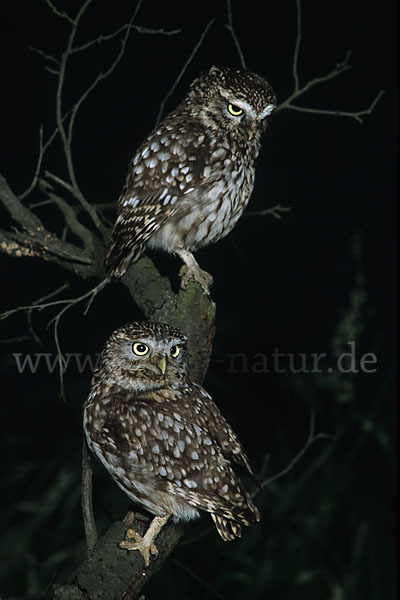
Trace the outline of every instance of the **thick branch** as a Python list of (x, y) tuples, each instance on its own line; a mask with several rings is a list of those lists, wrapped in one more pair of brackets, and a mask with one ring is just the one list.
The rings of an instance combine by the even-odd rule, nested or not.
[[(95, 548), (75, 572), (70, 576), (66, 585), (57, 585), (53, 586), (51, 597), (57, 600), (94, 600), (100, 598), (111, 600), (128, 600), (136, 598), (143, 586), (162, 566), (165, 560), (183, 535), (183, 526), (168, 522), (157, 537), (157, 542), (158, 555), (156, 560), (152, 560), (149, 567), (145, 569), (142, 556), (137, 552), (130, 552), (119, 547), (119, 543), (124, 539), (127, 529), (132, 526), (131, 513), (129, 513), (123, 522), (115, 522), (98, 542)], [(134, 527), (142, 536), (147, 527), (148, 519), (141, 515), (136, 514)]]
[(79, 247), (58, 238), (56, 234), (47, 230), (33, 211), (23, 205), (21, 201), (12, 191), (4, 177), (0, 175), (0, 200), (7, 210), (14, 221), (21, 227), (23, 231), (13, 230), (0, 230), (0, 251), (15, 257), (30, 257), (37, 256), (45, 260), (51, 261), (84, 278), (102, 275), (104, 269), (103, 264), (104, 247), (94, 233), (80, 225), (72, 213), (73, 209), (68, 207), (67, 203), (60, 198), (56, 203), (62, 208), (72, 230), (79, 237), (85, 237), (85, 250)]

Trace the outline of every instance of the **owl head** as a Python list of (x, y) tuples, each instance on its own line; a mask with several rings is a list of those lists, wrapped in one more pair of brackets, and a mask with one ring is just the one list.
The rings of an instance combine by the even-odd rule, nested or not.
[(134, 322), (123, 326), (114, 331), (106, 343), (94, 378), (101, 376), (124, 390), (139, 393), (159, 389), (166, 387), (176, 389), (187, 380), (186, 351), (186, 343), (187, 339), (180, 330), (161, 323)]
[(208, 70), (203, 72), (191, 85), (186, 100), (188, 104), (201, 106), (203, 117), (209, 115), (214, 119), (219, 117), (219, 124), (227, 128), (244, 132), (251, 138), (255, 131), (262, 132), (265, 128), (269, 117), (277, 105), (277, 100), (271, 86), (264, 78), (247, 70), (228, 67), (213, 66)]

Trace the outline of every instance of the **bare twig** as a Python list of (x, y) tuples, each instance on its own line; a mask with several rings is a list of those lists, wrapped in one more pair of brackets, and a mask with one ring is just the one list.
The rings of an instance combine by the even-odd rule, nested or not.
[[(130, 24), (132, 23), (127, 23), (119, 28), (113, 32), (109, 34), (103, 34), (92, 40), (79, 46), (75, 46), (70, 53), (75, 53), (79, 52), (84, 51), (95, 45), (99, 45), (105, 41), (108, 41), (116, 37), (121, 34), (127, 29), (133, 29), (140, 33), (158, 35), (175, 35), (181, 33), (181, 29), (170, 30), (158, 29), (153, 29), (141, 26)], [(136, 8), (137, 13), (138, 8)]]
[(36, 333), (33, 327), (32, 318), (33, 312), (35, 305), (40, 304), (49, 299), (57, 295), (66, 289), (70, 287), (69, 283), (66, 282), (48, 294), (34, 301), (31, 309), (27, 311), (27, 316), (28, 328), (32, 336), (38, 345), (42, 345), (42, 341)]
[(301, 0), (296, 0), (297, 12), (297, 34), (296, 38), (294, 54), (293, 63), (293, 73), (294, 79), (295, 89), (296, 93), (299, 89), (298, 63), (299, 50), (301, 39), (301, 21), (302, 13), (301, 4)]
[(294, 52), (293, 63), (294, 91), (288, 98), (279, 104), (274, 113), (276, 113), (283, 109), (291, 109), (301, 112), (354, 118), (356, 120), (361, 123), (364, 121), (360, 117), (371, 114), (381, 97), (385, 93), (382, 89), (369, 106), (365, 109), (353, 111), (322, 109), (299, 106), (292, 102), (317, 85), (335, 78), (352, 67), (349, 63), (351, 54), (351, 50), (348, 51), (344, 60), (336, 64), (334, 68), (325, 75), (314, 78), (302, 86), (300, 84), (300, 80), (298, 72), (298, 60), (300, 47), (302, 36), (302, 11), (301, 0), (296, 0), (297, 14), (297, 33)]
[(12, 338), (0, 339), (0, 345), (6, 345), (28, 341), (32, 339), (31, 336), (25, 335), (24, 336), (14, 337)]
[(285, 100), (285, 106), (280, 105), (278, 108), (289, 108), (301, 112), (344, 117), (348, 117), (353, 118), (360, 123), (363, 123), (363, 119), (361, 117), (372, 114), (372, 113), (380, 99), (385, 92), (385, 90), (381, 90), (367, 108), (355, 111), (331, 110), (298, 106), (291, 103), (286, 104)]
[[(71, 52), (80, 20), (91, 2), (91, 0), (86, 0), (81, 7), (74, 19), (72, 19), (64, 12), (58, 15), (68, 19), (72, 26), (65, 50), (61, 58), (58, 79), (56, 97), (56, 118), (57, 128), (62, 140), (68, 174), (71, 184), (74, 189), (74, 195), (88, 213), (97, 229), (102, 230), (102, 224), (95, 209), (87, 202), (79, 188), (76, 177), (72, 158), (71, 147), (71, 132), (69, 127), (68, 133), (65, 127), (62, 112), (62, 98), (68, 60), (71, 55)], [(55, 6), (48, 0), (46, 0), (55, 11)]]
[[(58, 132), (57, 126), (49, 137), (47, 141), (43, 145), (43, 125), (41, 125), (39, 129), (39, 137), (40, 141), (39, 150), (39, 155), (33, 179), (27, 190), (19, 195), (18, 198), (20, 201), (30, 194), (35, 187), (38, 181), (40, 171), (44, 157), (45, 153), (52, 143), (56, 137)], [(69, 116), (70, 112), (69, 110), (63, 117), (63, 121)]]
[(279, 204), (276, 205), (270, 208), (258, 211), (249, 211), (244, 213), (244, 216), (264, 216), (268, 214), (270, 214), (274, 217), (279, 220), (283, 218), (282, 217), (280, 213), (290, 212), (292, 208), (288, 207), (283, 207)]
[[(77, 219), (76, 210), (61, 197), (53, 192), (50, 184), (44, 180), (41, 181), (40, 187), (48, 194), (49, 199), (33, 205), (29, 205), (31, 209), (34, 205), (36, 207), (47, 204), (55, 204), (59, 209), (63, 215), (66, 223), (65, 230), (69, 230), (78, 237), (79, 237), (85, 249), (92, 245), (92, 232), (88, 229)], [(65, 236), (62, 236), (63, 242), (64, 241)]]
[[(126, 29), (125, 34), (121, 40), (121, 47), (119, 52), (109, 68), (102, 72), (100, 72), (94, 80), (82, 94), (72, 108), (71, 115), (68, 128), (67, 145), (64, 143), (66, 155), (73, 171), (70, 174), (73, 185), (77, 190), (81, 194), (76, 182), (73, 170), (71, 148), (73, 132), (76, 117), (79, 109), (82, 104), (101, 81), (107, 78), (113, 72), (123, 56), (125, 52), (126, 46), (132, 26), (132, 22), (136, 17), (141, 5), (141, 0), (139, 0), (137, 4), (134, 12), (130, 20)], [(103, 234), (106, 233), (102, 224), (99, 218), (96, 210), (93, 206), (89, 205), (96, 216), (97, 222), (95, 223), (97, 227)], [(80, 199), (81, 204), (84, 206), (86, 205)]]
[[(315, 434), (315, 410), (312, 408), (310, 417), (309, 430), (306, 442), (300, 450), (288, 464), (280, 471), (271, 477), (266, 479), (261, 482), (261, 487), (264, 488), (269, 485), (273, 482), (285, 476), (288, 472), (292, 470), (294, 466), (298, 463), (313, 443), (320, 439), (332, 439), (332, 436), (330, 434), (322, 433)], [(257, 494), (259, 490), (257, 488), (252, 495), (253, 497)]]
[(207, 591), (207, 597), (212, 598), (214, 597), (220, 600), (226, 600), (226, 597), (222, 595), (207, 581), (194, 572), (194, 571), (179, 561), (175, 559), (174, 564), (184, 571), (197, 582), (201, 584)]
[(156, 126), (159, 122), (163, 113), (166, 102), (170, 96), (171, 96), (181, 79), (193, 58), (199, 49), (203, 42), (207, 34), (215, 19), (212, 19), (207, 25), (203, 31), (201, 35), (199, 40), (196, 45), (193, 49), (189, 57), (183, 66), (174, 83), (170, 89), (164, 97), (160, 104), (160, 108), (156, 120), (155, 124)]
[[(98, 284), (80, 296), (75, 298), (63, 299), (47, 302), (37, 301), (30, 305), (17, 307), (4, 312), (0, 314), (0, 320), (5, 319), (18, 312), (25, 312), (30, 316), (34, 310), (39, 311), (57, 306), (64, 306), (48, 323), (47, 328), (54, 324), (53, 333), (59, 359), (60, 395), (64, 399), (64, 391), (63, 370), (65, 366), (65, 360), (61, 349), (58, 330), (61, 319), (66, 312), (75, 305), (87, 300), (86, 306), (83, 312), (86, 315), (96, 295), (110, 282), (110, 278), (105, 278)], [(41, 300), (51, 297), (57, 294), (69, 284), (65, 284)]]
[[(67, 20), (73, 25), (74, 21), (65, 11), (61, 11), (55, 6), (51, 0), (46, 0), (46, 1), (48, 5), (56, 15)], [(91, 0), (88, 1), (87, 4), (90, 3)]]
[(30, 49), (40, 55), (41, 57), (50, 62), (53, 62), (57, 64), (58, 66), (60, 63), (60, 61), (54, 56), (46, 53), (42, 50), (36, 47), (32, 46), (30, 46)]
[(87, 548), (89, 552), (94, 548), (97, 542), (97, 533), (93, 510), (92, 493), (92, 480), (93, 474), (92, 463), (92, 459), (87, 446), (86, 440), (83, 441), (82, 460), (82, 511), (84, 522), (84, 526)]
[(34, 175), (31, 183), (25, 192), (19, 195), (19, 200), (21, 200), (28, 195), (29, 195), (36, 185), (40, 171), (43, 158), (45, 150), (43, 144), (43, 127), (41, 124), (39, 131), (39, 155)]
[(65, 359), (61, 349), (58, 330), (61, 319), (66, 312), (74, 306), (88, 299), (86, 306), (83, 312), (84, 315), (86, 315), (95, 297), (111, 280), (105, 277), (101, 282), (84, 294), (76, 298), (68, 299), (67, 301), (63, 302), (64, 306), (47, 324), (47, 328), (54, 324), (53, 335), (59, 359), (60, 398), (65, 399), (64, 386), (64, 377)]
[(241, 65), (243, 69), (247, 69), (246, 65), (243, 52), (242, 51), (237, 37), (234, 29), (231, 4), (231, 0), (227, 0), (227, 5), (228, 23), (224, 25), (226, 29), (230, 32), (234, 42), (236, 48), (239, 55)]

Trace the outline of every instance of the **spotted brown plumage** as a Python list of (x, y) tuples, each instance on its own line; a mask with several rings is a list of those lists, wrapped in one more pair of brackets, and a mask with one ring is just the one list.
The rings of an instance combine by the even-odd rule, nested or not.
[[(199, 516), (199, 510), (209, 512), (222, 539), (230, 540), (241, 536), (241, 526), (255, 524), (259, 519), (259, 512), (232, 467), (232, 461), (236, 461), (252, 473), (248, 459), (237, 437), (207, 392), (189, 379), (185, 358), (186, 339), (182, 332), (169, 326), (157, 323), (132, 323), (117, 329), (107, 341), (92, 381), (90, 393), (84, 407), (84, 429), (89, 447), (106, 468), (119, 486), (133, 502), (143, 507), (155, 516), (152, 534), (171, 516), (176, 520), (189, 520)], [(144, 543), (133, 534), (137, 543), (124, 541), (122, 547), (141, 550), (148, 565), (150, 547), (154, 552), (153, 534)]]
[(276, 99), (270, 85), (260, 76), (245, 70), (214, 66), (194, 80), (185, 98), (146, 138), (130, 162), (128, 175), (117, 206), (117, 215), (106, 260), (110, 275), (121, 278), (131, 262), (137, 260), (147, 248), (155, 248), (180, 255), (189, 271), (187, 277), (192, 275), (197, 279), (201, 271), (191, 253), (201, 247), (214, 243), (229, 233), (242, 214), (249, 200), (254, 184), (256, 160), (260, 149), (261, 139), (270, 115), (276, 106)]

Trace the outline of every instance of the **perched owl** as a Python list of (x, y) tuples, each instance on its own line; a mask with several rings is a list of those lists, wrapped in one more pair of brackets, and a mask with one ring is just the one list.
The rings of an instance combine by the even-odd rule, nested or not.
[(190, 381), (185, 358), (187, 340), (180, 330), (160, 323), (132, 323), (117, 329), (107, 341), (92, 381), (90, 394), (84, 406), (84, 429), (89, 447), (100, 460), (120, 487), (133, 502), (143, 507), (155, 516), (143, 538), (130, 529), (127, 535), (136, 541), (125, 540), (119, 545), (130, 550), (139, 550), (148, 566), (151, 553), (157, 554), (153, 540), (171, 515), (175, 521), (197, 518), (200, 510), (209, 512), (222, 539), (231, 540), (241, 535), (241, 525), (251, 525), (260, 520), (259, 512), (232, 467), (230, 461), (235, 461), (252, 474), (248, 459), (234, 432), (219, 411), (209, 394), (200, 386)]
[(249, 200), (254, 185), (256, 160), (260, 149), (261, 139), (270, 115), (276, 106), (276, 98), (271, 87), (262, 77), (246, 70), (213, 66), (192, 82), (188, 93), (175, 110), (168, 115), (144, 141), (131, 161), (124, 188), (118, 202), (116, 219), (106, 260), (111, 276), (122, 277), (131, 262), (139, 258), (146, 248), (156, 248), (179, 255), (185, 264), (182, 285), (193, 276), (208, 290), (208, 279), (197, 263), (192, 252), (203, 246), (216, 242), (230, 232), (242, 214)]

